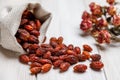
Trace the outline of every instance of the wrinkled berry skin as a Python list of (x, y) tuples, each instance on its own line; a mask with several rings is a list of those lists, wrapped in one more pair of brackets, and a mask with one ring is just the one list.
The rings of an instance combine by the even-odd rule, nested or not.
[(24, 41), (28, 41), (30, 36), (29, 32), (24, 29), (18, 29), (19, 36), (16, 37), (18, 37), (22, 40)]
[(47, 59), (39, 59), (39, 63), (44, 64), (52, 64), (51, 60)]
[(84, 51), (92, 52), (91, 51), (93, 50), (89, 45), (85, 44), (83, 46)]
[(23, 54), (19, 56), (20, 63), (21, 62), (25, 64), (28, 64), (29, 60), (30, 61), (29, 57), (25, 54)]
[(78, 55), (78, 59), (81, 63), (81, 61), (85, 61), (89, 58), (85, 55), (81, 54)]
[(53, 66), (50, 64), (44, 64), (41, 68), (41, 72), (44, 73), (48, 72), (51, 68)]
[(89, 57), (91, 57), (92, 61), (99, 61), (101, 59), (101, 55), (99, 54), (93, 54)]
[(65, 62), (61, 64), (60, 67), (60, 72), (64, 72), (68, 70), (70, 66), (70, 63), (66, 62)]
[(90, 68), (97, 71), (101, 70), (104, 66), (104, 64), (100, 61), (94, 61), (90, 63)]
[(31, 74), (36, 74), (40, 72), (41, 71), (41, 67), (32, 67), (31, 69), (30, 67)]
[(56, 60), (53, 64), (54, 68), (59, 68), (60, 66), (63, 62), (63, 60)]
[(78, 62), (78, 58), (76, 56), (72, 55), (68, 55), (65, 60), (65, 61), (70, 63), (71, 65), (77, 63)]
[(80, 73), (78, 72), (82, 73), (86, 71), (87, 70), (87, 66), (83, 64), (77, 64), (79, 65), (75, 65), (74, 68), (73, 66), (74, 72), (77, 72)]

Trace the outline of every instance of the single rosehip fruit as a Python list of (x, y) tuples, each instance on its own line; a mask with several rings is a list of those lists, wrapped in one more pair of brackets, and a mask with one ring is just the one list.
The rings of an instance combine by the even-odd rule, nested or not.
[(101, 55), (99, 54), (93, 54), (89, 57), (91, 57), (92, 61), (99, 61), (101, 59)]
[(104, 64), (100, 61), (94, 61), (90, 63), (90, 68), (92, 68), (92, 69), (97, 71), (101, 70), (104, 66)]
[(78, 72), (82, 73), (86, 71), (87, 70), (87, 66), (84, 64), (78, 64), (73, 67), (74, 71), (74, 72)]

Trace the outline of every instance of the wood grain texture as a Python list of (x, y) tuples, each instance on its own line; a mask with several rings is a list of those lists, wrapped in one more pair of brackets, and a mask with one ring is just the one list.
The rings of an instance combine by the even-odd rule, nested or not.
[(99, 50), (99, 51), (101, 54), (103, 58), (102, 59), (103, 63), (104, 61), (105, 67), (104, 66), (105, 73), (107, 80), (120, 80), (120, 63), (119, 65), (120, 59), (120, 44), (118, 43), (119, 44), (114, 43), (112, 44), (111, 44), (107, 46), (108, 45), (98, 46)]
[(20, 80), (18, 79), (25, 80), (36, 80), (36, 77), (35, 76), (31, 76), (29, 70), (29, 66), (22, 64), (18, 61), (18, 55), (20, 54), (13, 52), (9, 51), (5, 49), (3, 49), (0, 45), (0, 79), (3, 80)]
[[(94, 71), (89, 68), (89, 61), (83, 62), (82, 63), (82, 64), (86, 64), (88, 65), (88, 69), (85, 73), (81, 74), (74, 73), (72, 68), (74, 67), (72, 65), (69, 70), (67, 72), (63, 73), (59, 73), (59, 70), (55, 70), (51, 69), (51, 71), (45, 74), (38, 74), (37, 77), (33, 76), (31, 76), (29, 70), (29, 66), (19, 63), (18, 59), (18, 55), (16, 53), (3, 49), (0, 45), (0, 80), (97, 80), (120, 80), (120, 76), (119, 78), (120, 72), (120, 64), (119, 66), (120, 56), (120, 44), (112, 44), (108, 46), (101, 47), (101, 46), (96, 47), (95, 42), (93, 38), (89, 36), (81, 35), (83, 33), (79, 30), (79, 26), (81, 19), (82, 12), (89, 9), (88, 4), (93, 1), (98, 3), (102, 5), (106, 5), (105, 0), (35, 0), (39, 2), (40, 2), (45, 9), (53, 13), (53, 17), (52, 21), (48, 29), (47, 35), (47, 41), (45, 42), (48, 42), (49, 38), (53, 36), (57, 37), (62, 36), (64, 37), (64, 43), (69, 44), (71, 43), (82, 48), (82, 45), (85, 44), (90, 44), (94, 49), (93, 53), (100, 53), (102, 56), (102, 60), (105, 64), (105, 65), (104, 69), (99, 72)], [(0, 0), (0, 9), (4, 6), (9, 5), (22, 4), (24, 0), (18, 0), (20, 1), (13, 0)], [(25, 0), (25, 2), (29, 2), (31, 0)]]

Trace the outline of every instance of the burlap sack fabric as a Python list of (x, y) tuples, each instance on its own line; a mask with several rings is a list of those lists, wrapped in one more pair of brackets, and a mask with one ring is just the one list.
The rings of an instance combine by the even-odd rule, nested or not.
[(40, 43), (41, 45), (41, 43), (44, 39), (47, 29), (50, 23), (51, 19), (52, 18), (51, 13), (48, 12), (43, 9), (39, 3), (24, 3), (26, 4), (18, 5), (15, 7), (10, 7), (3, 9), (4, 10), (0, 12), (3, 14), (0, 14), (1, 18), (0, 19), (0, 45), (2, 45), (2, 47), (16, 52), (24, 53), (24, 51), (20, 44), (17, 41), (15, 35), (19, 27), (21, 21), (21, 17), (23, 12), (26, 8), (32, 10), (33, 12), (33, 13), (37, 19), (41, 19), (39, 20), (43, 22), (43, 23), (41, 27), (40, 32), (41, 33), (39, 39)]

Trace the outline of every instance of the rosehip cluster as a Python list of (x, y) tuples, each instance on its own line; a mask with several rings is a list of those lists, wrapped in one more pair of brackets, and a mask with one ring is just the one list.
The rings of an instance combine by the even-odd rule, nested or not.
[[(90, 13), (86, 11), (83, 12), (82, 16), (82, 20), (80, 25), (80, 29), (86, 33), (90, 33), (95, 39), (98, 43), (110, 43), (112, 39), (113, 40), (120, 41), (120, 39), (118, 39), (119, 38), (114, 36), (120, 35), (120, 14), (117, 14), (117, 10), (115, 6), (115, 0), (107, 0), (107, 4), (108, 2), (109, 6), (101, 6), (93, 2), (89, 5), (91, 13)], [(115, 39), (116, 37), (117, 39)]]

